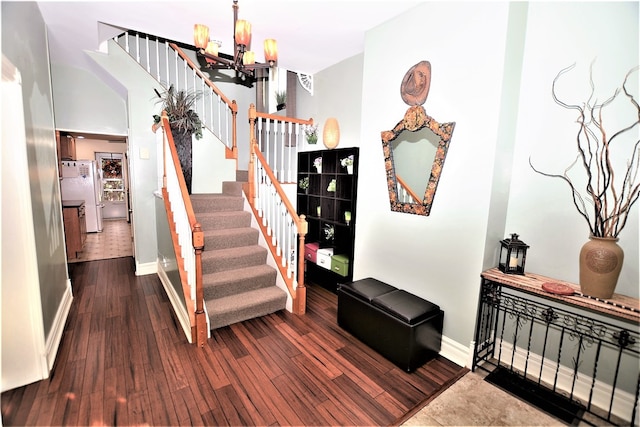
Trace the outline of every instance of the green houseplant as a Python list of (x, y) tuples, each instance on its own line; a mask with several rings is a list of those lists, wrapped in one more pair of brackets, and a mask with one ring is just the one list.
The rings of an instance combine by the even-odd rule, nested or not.
[(276, 91), (275, 94), (276, 104), (277, 112), (286, 108), (286, 97), (287, 99), (286, 91)]
[[(575, 64), (560, 71), (553, 80), (552, 95), (555, 102), (564, 108), (576, 111), (578, 128), (576, 139), (577, 151), (576, 159), (561, 174), (544, 172), (534, 167), (530, 159), (530, 166), (535, 172), (545, 176), (560, 179), (567, 183), (571, 191), (573, 203), (581, 217), (588, 223), (590, 233), (589, 240), (581, 249), (579, 258), (580, 266), (580, 285), (583, 294), (606, 299), (612, 296), (621, 270), (624, 257), (622, 250), (617, 244), (619, 234), (627, 223), (631, 209), (640, 196), (640, 141), (633, 132), (640, 124), (640, 106), (627, 87), (628, 78), (639, 69), (634, 68), (627, 73), (622, 84), (611, 97), (599, 103), (594, 95), (595, 89), (591, 72), (591, 92), (587, 100), (581, 104), (567, 104), (559, 99), (556, 92), (556, 85), (560, 77), (573, 68)], [(619, 129), (605, 129), (606, 107), (610, 106), (622, 91), (633, 110), (633, 119)], [(585, 174), (577, 184), (579, 177), (570, 173), (576, 164), (581, 164)], [(614, 166), (622, 164), (614, 158), (621, 151), (627, 154), (626, 167)]]
[[(166, 111), (183, 174), (189, 195), (191, 194), (192, 182), (192, 135), (198, 140), (202, 138), (202, 123), (195, 109), (196, 102), (200, 98), (201, 94), (195, 91), (177, 90), (172, 85), (161, 93), (154, 89), (158, 97), (157, 104), (161, 104), (162, 110)], [(157, 124), (160, 120), (160, 115), (153, 115), (154, 121)]]

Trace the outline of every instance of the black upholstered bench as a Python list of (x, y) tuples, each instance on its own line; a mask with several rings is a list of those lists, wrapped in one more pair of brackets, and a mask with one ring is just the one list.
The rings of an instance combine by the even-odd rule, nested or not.
[(338, 286), (338, 324), (347, 331), (392, 362), (410, 373), (438, 354), (440, 350), (444, 312), (436, 305), (419, 297), (373, 278), (366, 278)]

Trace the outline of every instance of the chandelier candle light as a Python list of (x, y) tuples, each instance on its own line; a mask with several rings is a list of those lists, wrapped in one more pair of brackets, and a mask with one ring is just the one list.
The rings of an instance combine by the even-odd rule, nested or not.
[(243, 79), (247, 77), (252, 78), (256, 77), (254, 69), (275, 67), (277, 60), (277, 44), (275, 39), (265, 39), (264, 46), (265, 63), (255, 63), (255, 52), (250, 50), (251, 36), (251, 25), (247, 20), (238, 20), (238, 0), (233, 0), (234, 24), (234, 52), (233, 59), (229, 59), (221, 57), (218, 52), (221, 42), (209, 39), (209, 29), (206, 25), (200, 24), (195, 24), (194, 29), (194, 43), (199, 55), (204, 56), (208, 68), (217, 69), (225, 69), (234, 70), (241, 75)]

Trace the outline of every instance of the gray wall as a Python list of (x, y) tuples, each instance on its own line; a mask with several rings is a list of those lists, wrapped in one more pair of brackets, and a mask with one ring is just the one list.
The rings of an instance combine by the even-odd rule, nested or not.
[[(32, 2), (2, 2), (2, 52), (21, 72), (22, 80), (26, 143), (27, 156), (29, 167), (30, 188), (37, 260), (45, 337), (49, 336), (64, 294), (68, 289), (68, 280), (61, 202), (59, 188), (51, 86), (49, 71), (46, 31), (42, 17), (36, 4)], [(1, 126), (9, 126), (12, 124), (3, 122)], [(12, 202), (2, 199), (3, 204)], [(2, 140), (3, 144), (11, 142)]]
[[(427, 2), (367, 33), (364, 53), (315, 74), (316, 90), (313, 97), (300, 90), (297, 105), (302, 117), (324, 118), (336, 115), (343, 131), (340, 146), (360, 146), (357, 229), (354, 268), (355, 278), (374, 276), (439, 304), (445, 312), (444, 335), (458, 344), (461, 352), (472, 342), (481, 270), (496, 266), (499, 241), (515, 231), (531, 247), (527, 259), (527, 271), (577, 283), (577, 255), (589, 232), (573, 206), (567, 189), (560, 183), (533, 174), (528, 165), (528, 156), (536, 154), (540, 159), (554, 159), (559, 147), (573, 152), (574, 119), (565, 116), (551, 99), (550, 85), (557, 71), (576, 61), (585, 68), (597, 56), (598, 77), (610, 93), (631, 67), (638, 64), (638, 3), (544, 2)], [(381, 130), (389, 130), (401, 119), (408, 107), (400, 97), (400, 84), (407, 69), (423, 59), (432, 63), (431, 89), (424, 109), (439, 122), (457, 122), (430, 217), (390, 212), (380, 134)], [(625, 251), (625, 264), (616, 292), (638, 298), (638, 206), (634, 207), (633, 215), (619, 240)]]

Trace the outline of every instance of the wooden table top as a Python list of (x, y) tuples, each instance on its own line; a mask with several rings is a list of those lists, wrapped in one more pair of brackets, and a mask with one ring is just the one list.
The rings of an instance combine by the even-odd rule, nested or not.
[[(581, 307), (605, 315), (634, 322), (640, 325), (640, 300), (616, 293), (609, 299), (605, 300), (581, 294), (580, 285), (528, 272), (523, 275), (505, 274), (496, 267), (482, 272), (481, 277), (499, 283), (507, 287), (538, 295), (544, 298), (554, 300), (577, 307)], [(554, 283), (567, 286), (574, 290), (574, 295), (558, 295), (546, 291), (541, 287), (545, 283)]]

